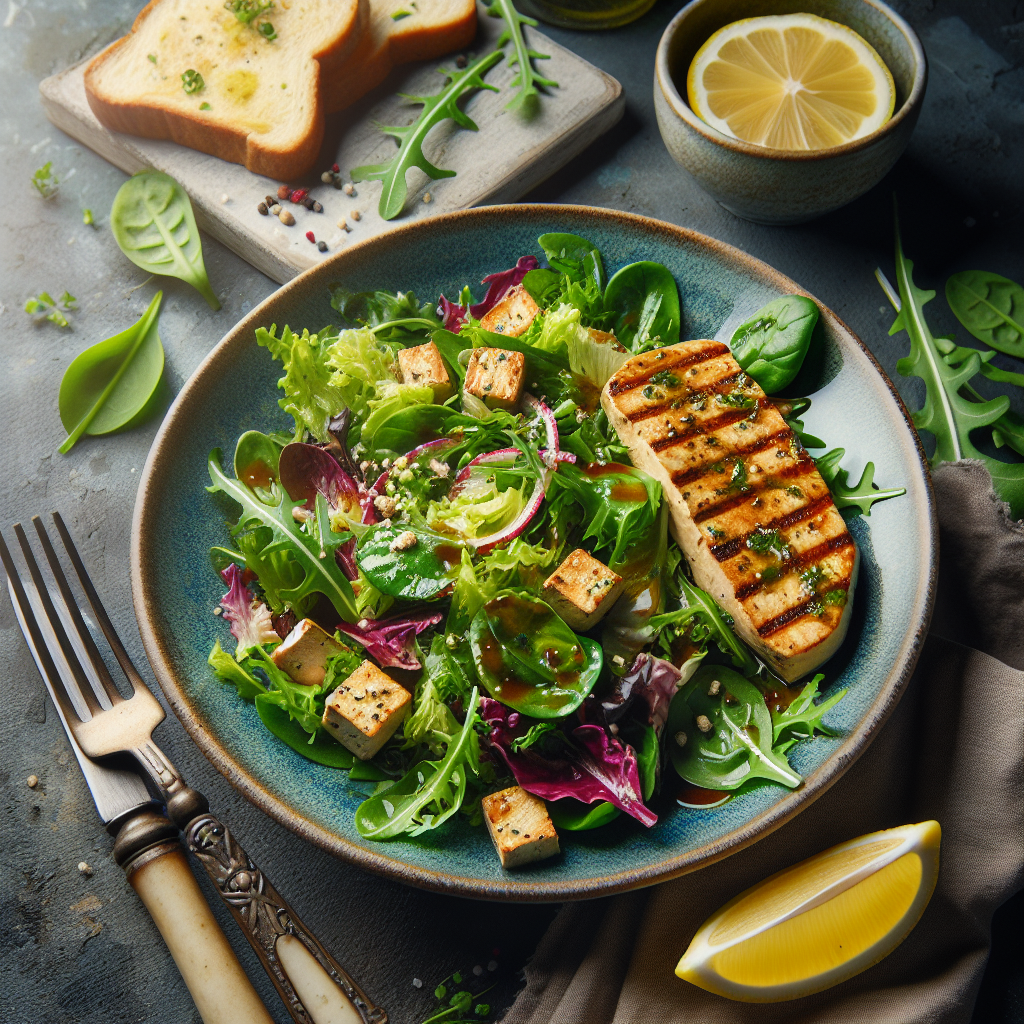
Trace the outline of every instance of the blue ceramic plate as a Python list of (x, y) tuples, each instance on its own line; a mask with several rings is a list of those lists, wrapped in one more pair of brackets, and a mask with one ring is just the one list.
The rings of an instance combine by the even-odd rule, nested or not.
[(669, 879), (726, 856), (777, 828), (824, 792), (862, 753), (897, 702), (916, 661), (930, 616), (936, 559), (933, 497), (922, 451), (897, 394), (863, 345), (833, 313), (823, 306), (816, 355), (802, 371), (801, 390), (815, 396), (806, 427), (831, 445), (844, 447), (856, 477), (867, 460), (876, 462), (879, 485), (907, 487), (907, 495), (875, 506), (870, 517), (850, 521), (862, 558), (852, 623), (845, 645), (826, 667), (827, 689), (850, 688), (827, 722), (840, 733), (797, 745), (790, 760), (806, 781), (796, 792), (766, 783), (715, 809), (695, 810), (676, 806), (669, 770), (656, 826), (647, 830), (626, 816), (597, 831), (563, 835), (564, 854), (518, 873), (503, 873), (485, 831), (456, 820), (417, 841), (367, 842), (355, 830), (354, 812), (366, 788), (349, 782), (345, 773), (316, 765), (287, 748), (262, 726), (253, 707), (213, 677), (205, 659), (224, 626), (210, 613), (224, 590), (210, 567), (208, 548), (227, 540), (223, 521), (207, 491), (207, 455), (214, 446), (230, 453), (241, 431), (291, 428), (277, 404), (279, 367), (254, 341), (255, 328), (275, 324), (317, 330), (336, 320), (326, 285), (338, 280), (351, 289), (414, 290), (420, 296), (455, 295), (459, 288), (538, 250), (535, 238), (547, 231), (577, 232), (599, 245), (609, 273), (634, 260), (664, 262), (679, 281), (683, 313), (682, 338), (728, 338), (735, 326), (775, 296), (803, 291), (794, 282), (731, 246), (668, 224), (612, 211), (568, 206), (526, 205), (476, 209), (421, 221), (345, 250), (282, 288), (254, 310), (221, 341), (181, 391), (163, 424), (146, 465), (133, 525), (132, 574), (134, 601), (147, 653), (166, 696), (186, 728), (213, 763), (256, 805), (309, 840), (369, 870), (429, 889), (489, 899), (556, 900), (603, 895)]

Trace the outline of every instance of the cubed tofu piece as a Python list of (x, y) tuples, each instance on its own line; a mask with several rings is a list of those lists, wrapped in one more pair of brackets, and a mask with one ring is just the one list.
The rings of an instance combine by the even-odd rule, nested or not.
[(488, 407), (512, 410), (517, 406), (522, 392), (525, 374), (525, 357), (522, 353), (494, 348), (475, 348), (472, 353), (466, 373), (465, 390), (483, 400)]
[(432, 341), (426, 344), (399, 350), (398, 361), (402, 382), (429, 386), (433, 390), (435, 403), (445, 402), (454, 392), (454, 387), (437, 346)]
[(373, 757), (392, 736), (407, 714), (412, 702), (412, 695), (369, 660), (365, 660), (326, 700), (323, 724), (340, 743), (363, 761)]
[(623, 582), (621, 577), (583, 549), (575, 549), (543, 584), (544, 598), (566, 623), (577, 632), (588, 631), (607, 613), (620, 594)]
[(481, 326), (486, 330), (511, 337), (518, 337), (526, 331), (540, 311), (536, 303), (523, 285), (519, 284), (510, 289), (506, 294), (480, 321)]
[(482, 806), (486, 823), (503, 868), (512, 869), (555, 855), (559, 852), (557, 833), (542, 800), (519, 787), (515, 786), (483, 797)]
[(319, 626), (309, 619), (303, 619), (293, 628), (284, 641), (271, 654), (272, 661), (296, 682), (303, 685), (318, 686), (324, 682), (327, 661), (331, 656), (342, 652), (344, 648)]

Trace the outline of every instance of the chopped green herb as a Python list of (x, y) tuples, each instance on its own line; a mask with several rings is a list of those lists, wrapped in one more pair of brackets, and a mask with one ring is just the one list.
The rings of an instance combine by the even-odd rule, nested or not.
[(146, 56), (148, 60), (155, 65), (157, 62), (157, 58), (156, 54), (151, 53)]
[(277, 34), (272, 24), (268, 21), (263, 21), (258, 24), (257, 31), (265, 38), (269, 41), (273, 41), (277, 38)]
[(248, 25), (267, 10), (274, 7), (274, 0), (225, 0), (224, 7), (233, 13), (239, 22)]
[(826, 593), (824, 597), (825, 604), (840, 607), (844, 607), (848, 597), (847, 590), (842, 588), (834, 588)]
[(181, 76), (184, 92), (190, 95), (200, 91), (204, 88), (205, 84), (202, 75), (193, 69), (187, 69)]
[(83, 224), (87, 226), (95, 226), (94, 217), (90, 208), (84, 208), (82, 212), (83, 214)]
[(757, 403), (756, 399), (752, 396), (744, 394), (740, 391), (727, 394), (718, 394), (716, 397), (716, 402), (725, 407), (741, 409), (751, 409), (756, 407)]
[(799, 498), (803, 497), (803, 493), (800, 487), (792, 485), (785, 488), (786, 493), (794, 497)]
[(677, 386), (681, 383), (678, 377), (669, 370), (661, 370), (653, 375), (650, 379), (652, 383), (664, 387), (673, 387)]
[(395, 11), (391, 15), (392, 20), (397, 21), (407, 17), (411, 16), (412, 12), (403, 8)]
[(737, 458), (734, 463), (733, 470), (730, 478), (729, 487), (738, 490), (745, 490), (748, 486), (748, 477), (746, 465), (741, 458)]
[(62, 328), (70, 327), (70, 323), (64, 313), (76, 309), (76, 299), (69, 292), (65, 291), (59, 300), (54, 300), (47, 292), (43, 291), (27, 300), (24, 307), (25, 311), (31, 315), (45, 314), (42, 318)]
[(808, 594), (816, 594), (829, 579), (830, 575), (821, 565), (812, 565), (803, 571), (800, 575), (800, 580), (802, 585)]
[(789, 548), (781, 538), (778, 529), (765, 529), (758, 526), (746, 540), (746, 546), (756, 553), (763, 555), (773, 555), (781, 560), (789, 557)]
[(48, 199), (55, 195), (59, 187), (59, 180), (52, 170), (52, 162), (48, 162), (33, 173), (32, 182), (37, 191), (44, 199)]
[(204, 102), (200, 104), (199, 110), (204, 111), (212, 110), (211, 106), (208, 102)]
[(708, 525), (707, 530), (710, 536), (715, 539), (720, 539), (725, 535), (723, 531), (713, 526)]

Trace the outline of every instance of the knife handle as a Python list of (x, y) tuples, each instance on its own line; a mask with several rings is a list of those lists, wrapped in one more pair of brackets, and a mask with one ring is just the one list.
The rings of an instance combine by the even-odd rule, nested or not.
[(296, 1024), (387, 1024), (387, 1013), (371, 1001), (353, 979), (322, 946), (221, 821), (209, 812), (205, 796), (185, 786), (168, 797), (168, 815), (183, 831), (188, 849), (197, 857), (262, 962)]
[(175, 826), (164, 816), (150, 809), (135, 813), (119, 830), (114, 848), (114, 858), (125, 871), (129, 881), (149, 911), (175, 962), (205, 1024), (273, 1024), (273, 1020), (251, 984), (200, 890), (189, 866)]

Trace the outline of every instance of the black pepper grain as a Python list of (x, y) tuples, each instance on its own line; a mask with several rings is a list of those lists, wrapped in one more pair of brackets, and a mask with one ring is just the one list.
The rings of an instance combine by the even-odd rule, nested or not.
[(323, 241), (317, 242), (317, 247), (320, 252), (326, 252), (328, 248), (327, 244)]
[(269, 215), (269, 208), (265, 202), (260, 202), (257, 208), (259, 213), (265, 216)]

